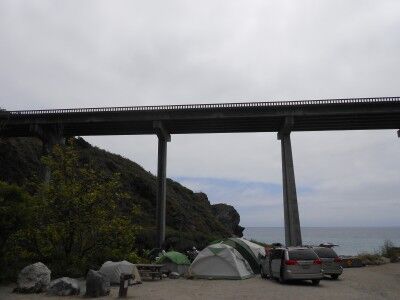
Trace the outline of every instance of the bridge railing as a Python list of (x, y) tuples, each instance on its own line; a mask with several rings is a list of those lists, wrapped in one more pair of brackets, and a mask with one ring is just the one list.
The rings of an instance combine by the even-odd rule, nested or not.
[(218, 108), (249, 108), (266, 107), (299, 106), (318, 105), (341, 104), (372, 103), (400, 102), (400, 97), (380, 97), (378, 98), (359, 98), (337, 99), (311, 100), (289, 101), (252, 102), (223, 103), (209, 104), (198, 104), (176, 105), (141, 106), (110, 107), (88, 108), (55, 109), (27, 110), (9, 111), (7, 112), (13, 115), (26, 115), (49, 114), (61, 114), (80, 113), (103, 112), (118, 112), (141, 111), (158, 111), (181, 110), (215, 109)]

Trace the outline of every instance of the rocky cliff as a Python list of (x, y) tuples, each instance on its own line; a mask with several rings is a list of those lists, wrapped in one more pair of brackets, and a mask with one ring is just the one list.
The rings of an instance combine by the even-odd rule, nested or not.
[(220, 203), (222, 204), (216, 204), (212, 205), (212, 209), (214, 214), (221, 223), (228, 227), (230, 232), (239, 237), (243, 237), (243, 231), (245, 228), (239, 225), (240, 221), (240, 216), (233, 206)]
[[(211, 205), (206, 195), (196, 193), (168, 178), (167, 183), (167, 236), (166, 241), (168, 245), (176, 249), (183, 249), (194, 245), (201, 247), (213, 240), (233, 235), (241, 236), (243, 229), (239, 224), (240, 216), (233, 207), (225, 204)], [(121, 209), (128, 211), (134, 204), (140, 208), (141, 212), (137, 222), (142, 228), (141, 232), (137, 239), (138, 248), (151, 248), (155, 239), (155, 217), (156, 177), (137, 164), (123, 157), (92, 146), (82, 138), (77, 138), (75, 142), (82, 164), (88, 164), (93, 168), (106, 174), (121, 173), (121, 181), (125, 191), (131, 195), (131, 202), (125, 203)], [(33, 138), (11, 138), (9, 139), (0, 139), (0, 180), (32, 188), (29, 183), (35, 178), (40, 178), (42, 168), (41, 161), (41, 142)]]

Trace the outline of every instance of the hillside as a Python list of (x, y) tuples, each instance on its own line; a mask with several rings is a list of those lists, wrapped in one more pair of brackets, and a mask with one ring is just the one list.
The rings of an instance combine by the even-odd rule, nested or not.
[[(205, 245), (210, 241), (235, 234), (241, 236), (243, 228), (239, 226), (240, 217), (234, 208), (228, 205), (211, 205), (206, 195), (202, 193), (196, 193), (168, 178), (167, 183), (167, 234), (166, 241), (168, 245), (176, 249), (183, 249), (194, 245), (201, 247)], [(156, 188), (156, 177), (134, 162), (120, 156), (92, 146), (82, 138), (77, 138), (76, 143), (82, 164), (88, 164), (93, 168), (107, 174), (120, 173), (123, 187), (126, 192), (130, 194), (132, 202), (124, 203), (120, 209), (127, 212), (134, 204), (140, 206), (141, 212), (137, 222), (142, 228), (136, 241), (138, 249), (148, 249), (154, 247), (155, 233), (155, 210)], [(11, 138), (9, 139), (0, 139), (0, 180), (24, 186), (32, 192), (32, 186), (31, 182), (40, 177), (42, 166), (40, 161), (41, 153), (41, 142), (33, 138)]]

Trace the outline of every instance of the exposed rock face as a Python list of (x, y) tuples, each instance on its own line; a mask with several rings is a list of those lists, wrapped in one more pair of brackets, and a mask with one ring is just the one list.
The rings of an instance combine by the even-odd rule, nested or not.
[(100, 272), (92, 270), (89, 270), (89, 271), (86, 278), (86, 292), (85, 296), (88, 297), (99, 297), (109, 295), (110, 291), (110, 282), (107, 276)]
[(47, 266), (40, 262), (27, 266), (20, 272), (18, 276), (17, 287), (14, 291), (20, 293), (38, 293), (46, 291), (50, 283), (51, 271), (47, 267)]
[(220, 222), (224, 225), (235, 235), (239, 237), (243, 237), (243, 233), (244, 227), (243, 227), (239, 225), (240, 221), (240, 216), (233, 206), (225, 204), (215, 204), (211, 206), (214, 214)]
[(51, 295), (62, 296), (79, 295), (80, 293), (80, 289), (78, 281), (75, 279), (67, 277), (64, 277), (51, 281), (48, 289), (47, 294)]
[(200, 201), (204, 203), (206, 205), (211, 205), (208, 199), (208, 197), (205, 193), (201, 192), (197, 192), (199, 193), (195, 193), (196, 196), (199, 200)]

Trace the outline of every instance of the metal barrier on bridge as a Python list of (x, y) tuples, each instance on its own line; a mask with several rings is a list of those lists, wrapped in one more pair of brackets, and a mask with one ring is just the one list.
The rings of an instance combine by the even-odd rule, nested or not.
[(141, 111), (158, 111), (195, 110), (210, 109), (231, 108), (235, 109), (238, 108), (277, 107), (288, 106), (293, 107), (300, 106), (319, 105), (342, 104), (375, 103), (396, 102), (400, 102), (400, 97), (381, 97), (377, 98), (359, 98), (337, 99), (313, 100), (287, 101), (255, 102), (222, 103), (210, 104), (199, 104), (177, 105), (142, 106), (114, 107), (86, 108), (58, 109), (30, 110), (8, 111), (11, 115), (26, 115), (49, 114), (61, 114), (80, 113), (103, 112), (118, 112)]

